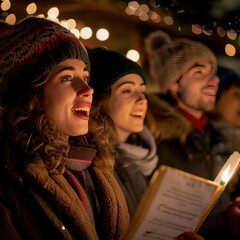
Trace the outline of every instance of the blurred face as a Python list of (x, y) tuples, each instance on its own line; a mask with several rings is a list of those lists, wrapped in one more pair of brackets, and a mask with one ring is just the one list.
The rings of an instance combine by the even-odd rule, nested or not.
[(177, 92), (178, 99), (179, 105), (190, 113), (197, 118), (200, 118), (204, 112), (208, 112), (213, 110), (215, 103), (216, 93), (218, 89), (219, 78), (212, 73), (212, 64), (203, 60), (200, 61), (187, 72), (184, 74), (178, 83)]
[(86, 134), (88, 130), (89, 113), (92, 101), (93, 90), (88, 86), (89, 74), (88, 70), (84, 62), (80, 60), (76, 59), (69, 59), (62, 62), (55, 66), (48, 81), (46, 83), (43, 90), (43, 96), (45, 101), (47, 113), (48, 117), (53, 120), (56, 124), (59, 130), (63, 132), (66, 137)]
[(216, 110), (223, 118), (223, 119), (237, 127), (240, 127), (240, 87), (234, 86), (232, 86), (232, 87), (222, 93), (219, 99), (216, 103)]
[(107, 111), (108, 114), (114, 122), (118, 137), (120, 142), (125, 142), (131, 133), (140, 132), (143, 128), (144, 119), (146, 114), (147, 108), (147, 101), (145, 95), (146, 87), (142, 79), (139, 75), (135, 74), (128, 74), (117, 80), (111, 87), (111, 95), (108, 102)]

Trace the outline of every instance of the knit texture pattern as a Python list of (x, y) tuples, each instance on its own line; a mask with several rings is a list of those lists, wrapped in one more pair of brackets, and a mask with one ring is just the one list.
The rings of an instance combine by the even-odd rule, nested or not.
[[(217, 70), (217, 61), (215, 56), (211, 50), (206, 46), (200, 42), (194, 41), (187, 39), (178, 39), (170, 43), (165, 43), (161, 46), (156, 45), (156, 43), (151, 45), (148, 42), (149, 68), (149, 72), (152, 78), (159, 86), (162, 93), (166, 92), (171, 84), (177, 81), (189, 70), (195, 65), (202, 61), (206, 61), (212, 64), (212, 72), (215, 74)], [(150, 46), (156, 47), (155, 49), (149, 50)], [(156, 41), (156, 39), (153, 40)]]
[(88, 51), (91, 64), (90, 86), (94, 89), (94, 94), (102, 93), (106, 91), (119, 79), (124, 76), (128, 74), (136, 74), (142, 77), (145, 84), (146, 82), (146, 77), (144, 72), (139, 64), (129, 59), (122, 54), (118, 52), (103, 48), (95, 48)]
[(7, 25), (0, 28), (0, 91), (5, 92), (12, 92), (12, 90), (17, 88), (17, 91), (12, 93), (10, 97), (16, 97), (18, 91), (23, 91), (33, 84), (40, 83), (44, 80), (46, 75), (50, 73), (54, 66), (64, 60), (69, 59), (79, 59), (85, 62), (86, 65), (89, 66), (89, 61), (87, 53), (81, 42), (68, 30), (57, 23), (48, 20), (43, 18), (29, 17), (14, 25)]

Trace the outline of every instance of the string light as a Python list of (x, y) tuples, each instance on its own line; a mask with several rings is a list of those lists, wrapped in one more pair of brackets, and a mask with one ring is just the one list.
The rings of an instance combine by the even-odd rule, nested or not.
[(136, 62), (140, 59), (140, 55), (138, 51), (133, 49), (132, 49), (128, 51), (126, 55), (127, 58), (131, 59), (131, 60)]
[[(160, 4), (160, 0), (149, 0), (151, 1), (143, 0), (137, 0), (133, 1), (125, 0), (118, 0), (116, 5), (119, 9), (124, 10), (126, 14), (135, 16), (141, 21), (152, 21), (155, 25), (155, 23), (159, 23), (174, 27), (174, 23), (176, 28), (179, 32), (183, 31), (181, 24), (178, 23), (171, 13), (171, 10), (177, 6), (179, 6), (172, 0), (172, 5), (168, 7), (164, 7), (164, 3)], [(234, 22), (230, 21), (224, 25), (216, 21), (212, 24), (208, 23), (209, 25), (198, 23), (191, 24), (187, 23), (190, 27), (192, 33), (196, 35), (204, 34), (206, 36), (211, 36), (214, 34), (222, 38), (228, 37), (227, 38), (232, 41), (236, 41), (240, 46), (240, 41), (237, 41), (239, 39), (238, 35), (238, 31), (234, 30), (234, 26), (239, 23), (240, 25), (240, 18), (236, 18)], [(63, 26), (70, 30), (79, 38), (86, 39), (90, 39), (94, 33), (90, 27), (86, 27), (84, 23), (78, 24), (78, 30), (77, 28), (77, 24), (74, 19), (62, 20), (61, 21), (58, 19), (59, 15), (59, 9), (56, 7), (51, 7), (47, 12), (47, 18), (54, 21), (59, 22)], [(2, 0), (1, 6), (1, 10), (5, 13), (0, 16), (5, 16), (5, 21), (10, 24), (16, 23), (16, 17), (13, 13), (9, 14), (8, 12), (11, 8), (11, 4), (10, 0)], [(96, 38), (100, 41), (105, 41), (109, 38), (110, 34), (108, 30), (104, 29), (99, 29), (96, 33)], [(37, 14), (37, 6), (34, 2), (27, 5), (26, 11), (27, 15)], [(189, 14), (187, 10), (183, 8), (179, 8), (175, 13), (180, 17)], [(235, 51), (230, 51), (231, 47), (227, 45), (225, 47), (225, 51), (228, 56), (236, 53), (236, 48), (231, 44), (229, 45), (233, 46)], [(44, 17), (44, 14), (38, 12), (38, 16)]]
[(106, 41), (109, 37), (109, 31), (106, 29), (104, 28), (100, 28), (102, 29), (97, 30), (96, 34), (96, 38), (101, 41)]

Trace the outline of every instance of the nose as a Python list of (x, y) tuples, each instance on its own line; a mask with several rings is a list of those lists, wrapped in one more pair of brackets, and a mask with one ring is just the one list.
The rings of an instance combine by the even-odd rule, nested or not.
[(92, 96), (94, 91), (86, 82), (82, 82), (79, 87), (77, 92), (77, 96), (80, 97), (85, 97)]
[(213, 85), (218, 85), (220, 81), (219, 77), (215, 74), (212, 74), (209, 80), (209, 82)]
[(139, 91), (138, 93), (138, 97), (137, 101), (140, 102), (145, 103), (143, 102), (147, 101), (145, 94)]

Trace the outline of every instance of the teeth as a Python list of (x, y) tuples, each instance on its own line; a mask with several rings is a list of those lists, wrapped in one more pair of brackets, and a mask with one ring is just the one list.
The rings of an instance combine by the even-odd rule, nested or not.
[(131, 115), (138, 116), (143, 116), (143, 112), (133, 112), (133, 114)]
[(87, 111), (89, 111), (89, 107), (82, 107), (80, 108), (76, 108), (72, 110), (76, 112), (83, 111), (89, 112)]
[(207, 95), (215, 96), (215, 93), (209, 92), (205, 92), (206, 96)]

